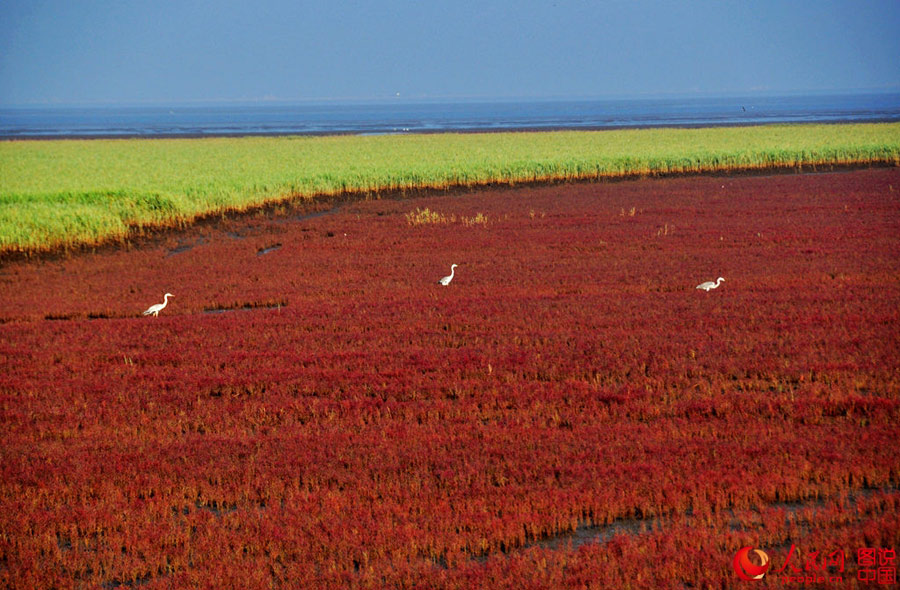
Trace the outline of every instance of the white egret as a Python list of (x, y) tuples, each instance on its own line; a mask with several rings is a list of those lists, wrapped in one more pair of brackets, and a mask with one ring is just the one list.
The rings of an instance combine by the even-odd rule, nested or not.
[(454, 277), (455, 269), (458, 265), (453, 263), (451, 266), (451, 274), (440, 279), (439, 284), (446, 286), (451, 282)]
[(154, 317), (158, 317), (158, 313), (164, 308), (166, 307), (169, 297), (174, 297), (171, 293), (166, 293), (164, 297), (164, 302), (162, 303), (153, 305), (143, 312), (143, 315), (153, 315)]
[(701, 289), (707, 292), (718, 287), (725, 279), (720, 276), (715, 282), (711, 281), (704, 282), (696, 287), (697, 289)]

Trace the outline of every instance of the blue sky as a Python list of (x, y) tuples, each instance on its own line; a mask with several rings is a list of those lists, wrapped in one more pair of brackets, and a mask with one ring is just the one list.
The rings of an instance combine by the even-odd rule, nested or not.
[(720, 95), (868, 90), (900, 92), (900, 0), (809, 1), (755, 0), (644, 1), (638, 0), (379, 0), (348, 2), (321, 0), (198, 1), (194, 0), (0, 0), (0, 105), (217, 101), (369, 99), (473, 98), (635, 97), (689, 94)]

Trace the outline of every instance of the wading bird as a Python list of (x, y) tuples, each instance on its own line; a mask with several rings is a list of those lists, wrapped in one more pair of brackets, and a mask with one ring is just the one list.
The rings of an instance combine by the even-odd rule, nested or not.
[(707, 292), (718, 287), (725, 279), (720, 276), (715, 282), (711, 281), (704, 282), (696, 287), (697, 289), (701, 289)]
[(152, 315), (158, 318), (158, 313), (164, 308), (166, 307), (169, 297), (174, 297), (171, 293), (166, 293), (164, 297), (164, 302), (162, 303), (153, 305), (143, 312), (143, 315)]
[(453, 263), (451, 266), (451, 274), (440, 279), (439, 282), (442, 285), (447, 286), (451, 282), (454, 277), (455, 269), (458, 265)]

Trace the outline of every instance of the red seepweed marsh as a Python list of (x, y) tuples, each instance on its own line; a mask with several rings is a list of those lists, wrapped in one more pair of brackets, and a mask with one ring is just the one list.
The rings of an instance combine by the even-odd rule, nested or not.
[[(762, 548), (782, 565), (792, 543), (808, 552), (900, 546), (900, 373), (900, 171), (886, 168), (823, 174), (681, 178), (468, 191), (445, 196), (344, 202), (325, 216), (231, 218), (160, 237), (134, 248), (7, 263), (0, 270), (0, 388), (3, 437), (0, 486), (0, 581), (9, 587), (308, 588), (737, 587), (734, 559), (741, 547)], [(598, 526), (597, 540), (576, 546), (533, 543)], [(139, 315), (168, 291), (176, 295), (155, 319)], [(727, 280), (708, 293), (694, 287), (720, 276)], [(856, 580), (858, 565), (848, 558), (842, 579)], [(436, 284), (457, 263), (451, 285)]]

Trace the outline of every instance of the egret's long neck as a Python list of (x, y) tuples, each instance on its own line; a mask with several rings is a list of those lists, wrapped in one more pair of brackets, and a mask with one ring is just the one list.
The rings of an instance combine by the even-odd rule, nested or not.
[(455, 271), (455, 267), (451, 267), (451, 273), (450, 277), (452, 278), (454, 275)]
[(170, 295), (166, 294), (164, 297), (164, 306), (167, 305), (168, 296)]

